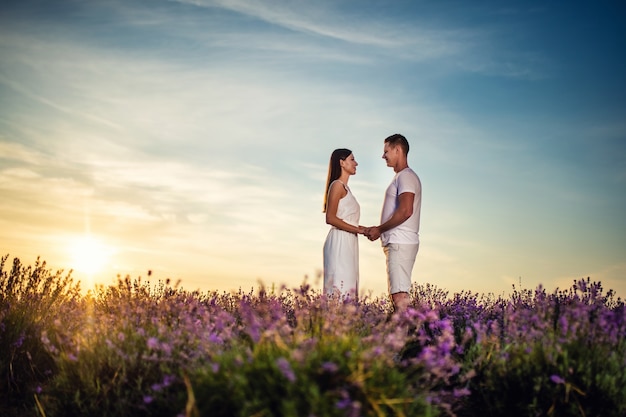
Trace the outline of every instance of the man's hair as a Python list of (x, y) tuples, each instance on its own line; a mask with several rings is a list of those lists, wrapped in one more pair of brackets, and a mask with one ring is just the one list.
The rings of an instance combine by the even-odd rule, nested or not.
[(394, 147), (399, 146), (401, 147), (403, 151), (405, 156), (408, 155), (409, 149), (409, 144), (407, 140), (403, 135), (399, 134), (393, 134), (385, 139), (384, 142), (389, 144), (390, 146)]

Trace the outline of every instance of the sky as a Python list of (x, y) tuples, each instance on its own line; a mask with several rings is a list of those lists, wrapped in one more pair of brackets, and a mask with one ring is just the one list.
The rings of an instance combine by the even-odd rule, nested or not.
[[(359, 165), (348, 184), (361, 206), (361, 225), (378, 225), (384, 193), (394, 174), (381, 158), (384, 137), (402, 132), (410, 142), (408, 161), (423, 183), (420, 244), (412, 281), (450, 291), (509, 295), (513, 289), (564, 289), (586, 276), (626, 298), (626, 4), (618, 1), (475, 1), (141, 0), (18, 0), (0, 4), (0, 253), (32, 265), (39, 256), (51, 269), (70, 270), (84, 288), (115, 282), (117, 276), (177, 282), (186, 290), (248, 291), (261, 285), (294, 288), (304, 283), (321, 290), (322, 247), (328, 230), (322, 208), (329, 156), (335, 148), (351, 148)], [(383, 297), (387, 290), (384, 255), (380, 243), (360, 238), (360, 294)]]

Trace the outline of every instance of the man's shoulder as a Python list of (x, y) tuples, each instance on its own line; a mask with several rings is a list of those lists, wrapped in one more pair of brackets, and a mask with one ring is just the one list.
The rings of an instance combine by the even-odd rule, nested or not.
[(398, 188), (403, 192), (412, 192), (417, 193), (421, 188), (421, 181), (415, 172), (409, 167), (399, 172), (396, 178), (398, 184)]
[(397, 178), (410, 178), (417, 179), (419, 182), (419, 178), (418, 176), (412, 168), (408, 167), (401, 171), (397, 174)]

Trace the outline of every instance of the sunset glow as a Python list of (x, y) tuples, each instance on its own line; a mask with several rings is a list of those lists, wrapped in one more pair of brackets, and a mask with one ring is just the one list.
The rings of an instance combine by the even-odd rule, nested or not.
[[(23, 1), (1, 2), (0, 13), (0, 251), (28, 263), (41, 256), (49, 265), (91, 275), (94, 282), (112, 283), (117, 275), (180, 279), (186, 288), (208, 290), (247, 290), (261, 283), (298, 287), (306, 277), (314, 288), (321, 288), (322, 248), (328, 229), (322, 207), (329, 157), (335, 148), (351, 148), (360, 166), (348, 185), (360, 205), (362, 226), (378, 225), (385, 191), (395, 174), (381, 158), (384, 138), (398, 132), (409, 139), (408, 165), (419, 175), (423, 188), (419, 250), (412, 280), (455, 291), (510, 293), (512, 286), (564, 288), (587, 276), (626, 297), (626, 7), (624, 2), (500, 2), (416, 1), (157, 0)], [(385, 257), (379, 242), (360, 239), (360, 294), (386, 294)]]
[(106, 264), (109, 258), (111, 250), (98, 239), (90, 235), (86, 235), (76, 239), (70, 244), (71, 260), (71, 268), (78, 272), (91, 276), (101, 271)]

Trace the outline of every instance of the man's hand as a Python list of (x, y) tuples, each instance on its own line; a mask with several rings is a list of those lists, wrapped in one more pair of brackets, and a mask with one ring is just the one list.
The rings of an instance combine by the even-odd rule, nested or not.
[(373, 227), (367, 228), (366, 233), (367, 238), (371, 241), (375, 241), (379, 238), (381, 234), (380, 229), (378, 226)]

